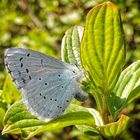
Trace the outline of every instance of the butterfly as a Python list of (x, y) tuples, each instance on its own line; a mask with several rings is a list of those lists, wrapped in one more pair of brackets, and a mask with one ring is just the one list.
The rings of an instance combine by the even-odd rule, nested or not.
[(65, 110), (68, 106), (73, 98), (75, 98), (80, 101), (84, 101), (85, 100), (87, 96), (85, 92), (80, 88), (80, 80), (82, 76), (83, 78), (83, 71), (79, 70), (76, 66), (77, 65), (69, 64), (65, 63), (57, 59), (39, 52), (27, 49), (17, 48), (10, 48), (5, 51), (5, 53), (4, 60), (6, 68), (17, 88), (21, 91), (23, 101), (30, 113), (43, 120), (47, 121), (51, 119), (56, 118), (63, 114)]

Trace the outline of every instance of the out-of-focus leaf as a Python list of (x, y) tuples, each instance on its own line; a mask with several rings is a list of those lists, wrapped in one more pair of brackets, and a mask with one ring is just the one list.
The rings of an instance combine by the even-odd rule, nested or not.
[(2, 130), (3, 126), (3, 119), (5, 114), (5, 110), (4, 109), (0, 107), (0, 132)]
[(83, 111), (80, 111), (68, 113), (47, 123), (37, 119), (34, 116), (30, 115), (21, 101), (17, 102), (10, 107), (5, 116), (4, 123), (4, 128), (2, 133), (5, 134), (22, 134), (22, 136), (26, 138), (30, 138), (35, 135), (42, 132), (47, 131), (54, 131), (61, 128), (72, 125), (82, 125), (93, 126), (94, 124), (94, 120), (91, 114), (87, 112)]
[(97, 129), (99, 129), (100, 133), (104, 136), (108, 138), (111, 137), (109, 138), (113, 137), (117, 137), (116, 136), (121, 134), (127, 127), (128, 123), (130, 119), (128, 116), (122, 115), (120, 119), (116, 122), (110, 123), (102, 126), (98, 126)]
[(3, 90), (1, 94), (2, 97), (7, 104), (11, 104), (16, 101), (16, 100), (20, 98), (21, 94), (17, 89), (13, 82), (9, 76), (10, 75), (7, 75), (4, 83)]
[(0, 90), (0, 130), (2, 130), (3, 126), (3, 120), (5, 113), (7, 109), (7, 105), (1, 97), (2, 90), (1, 92)]
[(74, 12), (74, 10), (69, 12), (69, 13), (66, 14), (61, 16), (60, 19), (62, 23), (69, 24), (76, 24), (79, 20), (80, 22), (81, 17), (80, 16), (81, 11), (78, 9), (77, 8)]
[[(27, 47), (34, 50), (44, 53), (51, 55), (55, 57), (56, 57), (56, 48), (54, 47), (56, 44), (54, 43), (55, 41), (54, 37), (52, 41), (51, 36), (50, 38), (47, 31), (40, 30), (42, 29), (35, 28), (35, 29), (30, 31), (26, 36), (24, 35), (25, 36), (20, 36), (14, 39), (13, 38), (13, 43), (15, 46), (22, 47)], [(54, 46), (50, 45), (53, 44)]]
[(112, 94), (110, 94), (109, 101), (109, 109), (114, 119), (121, 110), (124, 107), (129, 103), (133, 101), (136, 97), (140, 96), (140, 65), (140, 60), (138, 60), (125, 69), (121, 74), (117, 83), (114, 89)]
[(115, 85), (122, 68), (124, 64), (125, 56), (124, 34), (123, 31), (120, 16), (118, 10), (118, 8), (113, 3), (109, 2), (106, 2), (102, 4), (95, 7), (88, 13), (86, 21), (85, 29), (83, 37), (81, 44), (81, 56), (82, 64), (86, 71), (89, 73), (91, 81), (94, 87), (93, 96), (94, 96), (97, 103), (98, 108), (101, 110), (105, 110), (106, 106), (106, 98), (108, 93), (113, 89)]

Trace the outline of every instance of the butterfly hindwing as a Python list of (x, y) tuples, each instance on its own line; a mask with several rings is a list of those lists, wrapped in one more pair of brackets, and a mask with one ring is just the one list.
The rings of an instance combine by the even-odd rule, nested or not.
[(42, 74), (42, 76), (38, 75), (35, 79), (31, 81), (23, 92), (25, 92), (24, 97), (24, 101), (28, 109), (33, 112), (33, 114), (41, 118), (54, 118), (60, 116), (64, 111), (66, 107), (67, 107), (74, 96), (76, 88), (74, 84), (75, 80), (74, 82), (73, 79), (69, 80), (65, 80), (66, 73), (69, 74), (66, 72), (57, 72), (52, 74), (46, 73), (44, 73), (44, 77)]

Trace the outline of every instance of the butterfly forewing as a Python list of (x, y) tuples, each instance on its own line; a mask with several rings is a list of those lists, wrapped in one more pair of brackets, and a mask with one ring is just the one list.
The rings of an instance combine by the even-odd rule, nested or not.
[(66, 65), (62, 62), (49, 56), (43, 54), (38, 52), (24, 49), (11, 48), (13, 49), (7, 49), (5, 52), (5, 64), (7, 69), (14, 81), (16, 85), (20, 88), (24, 87), (36, 74), (41, 72), (42, 70), (47, 68), (47, 71), (50, 71), (58, 69), (63, 69), (67, 68), (67, 65)]

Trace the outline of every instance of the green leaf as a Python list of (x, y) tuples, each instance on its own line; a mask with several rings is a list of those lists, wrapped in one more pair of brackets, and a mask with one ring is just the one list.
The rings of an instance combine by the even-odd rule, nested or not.
[[(87, 111), (92, 115), (95, 122), (96, 127), (97, 126), (104, 125), (103, 119), (102, 118), (99, 112), (96, 110), (92, 108), (79, 107), (77, 108), (80, 109), (81, 108), (82, 110), (87, 112)], [(85, 133), (86, 134), (94, 136), (99, 135), (99, 131), (97, 130), (95, 126), (94, 127), (82, 125), (78, 126), (80, 125), (76, 125), (76, 126), (80, 131)]]
[(89, 113), (83, 111), (82, 113), (82, 111), (78, 111), (78, 112), (69, 113), (54, 120), (53, 120), (41, 128), (36, 130), (35, 132), (30, 134), (27, 138), (29, 138), (36, 134), (37, 134), (44, 131), (53, 131), (67, 126), (74, 125), (81, 125), (92, 126), (94, 125), (94, 121), (92, 117)]
[(2, 96), (2, 90), (0, 90), (0, 107), (4, 109), (5, 110), (7, 110), (7, 105), (5, 101), (3, 100), (1, 96)]
[(9, 75), (7, 75), (4, 83), (3, 90), (1, 95), (4, 100), (7, 104), (11, 104), (16, 101), (16, 100), (20, 98), (21, 94), (20, 93), (17, 89), (13, 82), (12, 81)]
[(0, 107), (0, 132), (2, 130), (3, 126), (3, 119), (5, 114), (5, 110), (4, 109)]
[[(81, 63), (80, 52), (80, 46), (83, 34), (84, 28), (81, 26), (75, 26), (73, 27), (72, 27), (66, 31), (64, 36), (62, 40), (61, 53), (61, 58), (63, 62), (64, 60), (64, 62), (76, 65), (78, 68), (84, 71)], [(81, 87), (85, 92), (89, 93), (90, 91), (89, 92), (90, 87), (90, 83), (91, 83), (89, 78), (87, 77), (86, 77), (81, 80)]]
[(126, 104), (127, 105), (131, 103), (133, 101), (138, 97), (140, 96), (140, 86), (137, 87), (133, 90), (131, 91), (127, 99)]
[(68, 113), (47, 123), (37, 119), (29, 113), (24, 105), (20, 100), (19, 102), (17, 102), (10, 107), (5, 116), (4, 123), (4, 128), (2, 132), (4, 134), (17, 134), (21, 133), (24, 138), (30, 138), (39, 133), (46, 131), (54, 131), (61, 128), (72, 125), (82, 125), (93, 126), (94, 124), (94, 120), (91, 114), (87, 112), (83, 111), (80, 111)]
[(3, 120), (5, 113), (7, 109), (7, 105), (3, 100), (1, 97), (1, 92), (3, 91), (0, 91), (0, 130), (2, 130), (3, 126)]
[(99, 131), (95, 128), (90, 126), (82, 125), (76, 125), (76, 127), (79, 131), (91, 136), (95, 136), (99, 135)]
[(99, 112), (96, 110), (92, 108), (88, 108), (88, 110), (92, 115), (94, 118), (96, 126), (100, 126), (104, 125), (104, 122)]
[(80, 54), (80, 46), (83, 34), (83, 32), (84, 28), (80, 26), (75, 26), (67, 30), (62, 40), (61, 55), (61, 57), (63, 61), (68, 63), (77, 65), (80, 68), (82, 68)]
[(122, 115), (120, 119), (116, 122), (111, 123), (101, 126), (96, 127), (99, 129), (101, 135), (105, 136), (106, 137), (116, 137), (116, 136), (121, 134), (127, 127), (128, 123), (130, 119), (128, 116)]
[(113, 117), (115, 118), (120, 111), (127, 105), (133, 101), (133, 100), (139, 96), (140, 96), (140, 65), (140, 60), (138, 60), (125, 69), (121, 74), (117, 83), (113, 91), (114, 92), (110, 94), (109, 101), (109, 109)]
[(22, 102), (23, 101), (19, 101), (15, 103), (8, 109), (8, 110), (5, 115), (4, 120), (4, 128), (2, 132), (4, 134), (8, 133), (9, 134), (18, 134), (23, 132), (21, 131), (25, 131), (28, 135), (31, 131), (33, 131), (40, 127), (44, 124), (45, 124), (45, 122), (38, 120), (27, 111), (26, 108)]
[(97, 6), (90, 11), (87, 16), (84, 34), (83, 37), (81, 44), (81, 56), (82, 64), (85, 69), (89, 74), (91, 80), (94, 87), (93, 95), (95, 98), (97, 105), (100, 110), (103, 110), (106, 105), (107, 98), (107, 94), (113, 89), (120, 74), (122, 68), (124, 64), (125, 56), (125, 46), (124, 35), (121, 22), (120, 16), (118, 10), (118, 9), (113, 3), (109, 2), (106, 2), (102, 4)]

